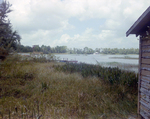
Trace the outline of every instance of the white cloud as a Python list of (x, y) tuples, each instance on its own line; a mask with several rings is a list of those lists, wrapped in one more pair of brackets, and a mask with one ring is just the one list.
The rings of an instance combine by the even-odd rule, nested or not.
[[(14, 11), (10, 13), (9, 17), (15, 29), (19, 32), (22, 37), (22, 44), (27, 45), (34, 45), (34, 44), (55, 46), (60, 45), (65, 45), (69, 47), (78, 47), (82, 48), (86, 46), (94, 48), (99, 47), (138, 47), (138, 40), (132, 40), (137, 38), (130, 36), (126, 39), (125, 34), (129, 28), (135, 21), (144, 11), (149, 5), (150, 1), (146, 0), (87, 0), (40, 0), (9, 0), (9, 2), (13, 4), (12, 8)], [(99, 19), (99, 22), (101, 22), (101, 19), (105, 19), (105, 23), (100, 23), (99, 32), (95, 33), (96, 28), (90, 27), (88, 23), (86, 29), (79, 32), (77, 31), (74, 33), (75, 28), (82, 26), (82, 24), (78, 25), (68, 23), (69, 19), (74, 17), (78, 19), (83, 22), (90, 19)]]
[(69, 42), (70, 36), (67, 34), (63, 34), (60, 39), (61, 43), (68, 43)]

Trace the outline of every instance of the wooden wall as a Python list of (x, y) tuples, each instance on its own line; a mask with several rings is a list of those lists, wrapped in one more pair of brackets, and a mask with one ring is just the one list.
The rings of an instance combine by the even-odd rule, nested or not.
[(150, 119), (150, 39), (146, 39), (142, 38), (140, 40), (140, 45), (139, 62), (139, 88), (138, 103), (139, 101), (138, 107), (138, 111), (143, 118), (146, 119)]

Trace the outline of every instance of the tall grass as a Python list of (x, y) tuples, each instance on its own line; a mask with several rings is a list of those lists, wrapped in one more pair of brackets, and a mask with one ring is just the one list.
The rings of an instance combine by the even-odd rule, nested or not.
[[(115, 118), (127, 118), (131, 113), (136, 114), (137, 94), (136, 87), (127, 86), (121, 83), (109, 83), (99, 79), (102, 78), (95, 75), (91, 75), (90, 71), (87, 72), (87, 76), (79, 71), (75, 65), (76, 72), (71, 65), (67, 65), (72, 69), (66, 70), (68, 73), (61, 71), (56, 71), (55, 68), (58, 69), (61, 67), (66, 67), (66, 65), (59, 64), (54, 62), (44, 63), (25, 61), (20, 61), (18, 57), (7, 59), (7, 60), (0, 64), (0, 117), (7, 118), (11, 117), (16, 118), (35, 118), (39, 117), (44, 118), (82, 118)], [(96, 67), (91, 65), (88, 66), (82, 65), (82, 67), (90, 67), (91, 71), (96, 72), (92, 67)], [(107, 70), (103, 70), (106, 74)], [(59, 68), (54, 66), (55, 65), (59, 66)], [(116, 69), (117, 72), (121, 70)], [(96, 68), (99, 69), (99, 67)]]
[(115, 84), (120, 85), (124, 85), (128, 87), (137, 88), (138, 76), (135, 72), (127, 71), (122, 70), (117, 67), (111, 68), (113, 67), (103, 67), (99, 65), (88, 64), (82, 63), (78, 64), (72, 63), (66, 63), (66, 64), (62, 66), (56, 65), (58, 66), (54, 66), (57, 71), (62, 71), (70, 73), (78, 72), (79, 73), (84, 77), (93, 76), (100, 78), (100, 80), (102, 80), (106, 83), (113, 84), (111, 85)]
[(130, 64), (115, 62), (106, 62), (108, 63), (105, 62), (101, 63), (97, 62), (97, 66), (98, 65), (106, 67), (113, 67), (111, 68), (116, 67), (117, 67), (122, 70), (133, 72), (138, 73), (138, 64)]

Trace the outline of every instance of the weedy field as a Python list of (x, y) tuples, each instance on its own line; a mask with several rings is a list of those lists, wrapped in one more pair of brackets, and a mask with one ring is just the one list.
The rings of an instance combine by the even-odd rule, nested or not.
[(136, 115), (137, 107), (137, 74), (130, 72), (122, 71), (117, 68), (106, 68), (99, 66), (95, 65), (79, 64), (65, 64), (54, 62), (49, 62), (37, 60), (19, 60), (22, 59), (18, 56), (12, 56), (7, 58), (4, 62), (1, 62), (0, 67), (0, 118), (26, 118), (57, 119), (63, 118), (68, 119), (83, 119), (111, 119), (118, 119), (122, 118), (124, 119), (128, 118), (132, 114)]

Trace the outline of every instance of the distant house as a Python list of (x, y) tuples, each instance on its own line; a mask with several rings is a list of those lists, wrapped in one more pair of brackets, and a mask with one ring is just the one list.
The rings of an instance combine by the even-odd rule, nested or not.
[(139, 41), (139, 72), (138, 89), (138, 110), (139, 118), (142, 119), (150, 119), (150, 7), (147, 8), (147, 9), (138, 19), (130, 28), (126, 33), (126, 36), (129, 36), (130, 34), (134, 34), (140, 38)]

